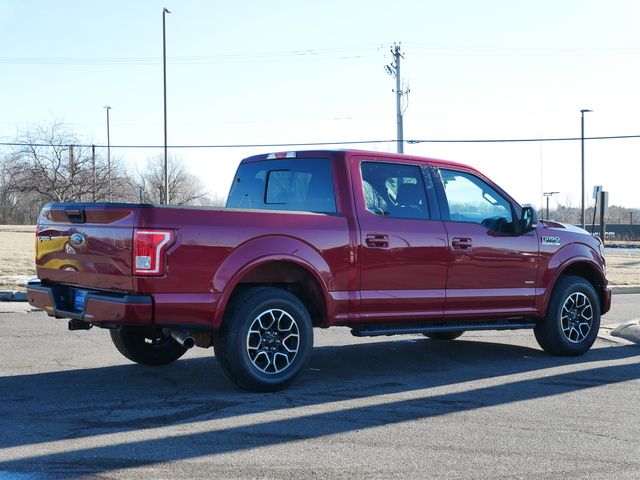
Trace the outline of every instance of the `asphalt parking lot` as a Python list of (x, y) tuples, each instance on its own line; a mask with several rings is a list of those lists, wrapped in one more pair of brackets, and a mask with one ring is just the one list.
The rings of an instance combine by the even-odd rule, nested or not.
[[(255, 394), (238, 391), (224, 378), (210, 350), (195, 349), (171, 366), (156, 368), (133, 365), (118, 354), (106, 331), (67, 332), (65, 320), (50, 319), (41, 312), (0, 314), (0, 479), (116, 478), (121, 479), (160, 478), (538, 478), (640, 479), (640, 347), (599, 339), (591, 352), (579, 358), (555, 358), (542, 353), (529, 331), (468, 333), (455, 342), (437, 342), (414, 336), (367, 339), (353, 338), (347, 329), (316, 330), (316, 347), (308, 369), (294, 386), (280, 393)], [(603, 323), (637, 319), (640, 295), (614, 296), (614, 309)]]

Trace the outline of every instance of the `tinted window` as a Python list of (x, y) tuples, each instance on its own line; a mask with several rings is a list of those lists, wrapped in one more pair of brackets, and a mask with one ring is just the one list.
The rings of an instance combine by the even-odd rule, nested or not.
[(400, 218), (427, 219), (429, 216), (422, 171), (419, 166), (374, 162), (363, 162), (361, 168), (363, 183), (363, 193), (365, 201), (365, 208), (376, 215)]
[(451, 221), (468, 222), (483, 224), (490, 230), (499, 231), (509, 231), (512, 226), (512, 212), (510, 203), (485, 182), (477, 177), (467, 173), (443, 169), (440, 171), (449, 208)]
[(331, 168), (331, 162), (327, 159), (290, 159), (245, 163), (240, 166), (235, 176), (227, 202), (227, 207), (232, 208), (308, 211), (323, 213), (335, 213), (336, 209)]

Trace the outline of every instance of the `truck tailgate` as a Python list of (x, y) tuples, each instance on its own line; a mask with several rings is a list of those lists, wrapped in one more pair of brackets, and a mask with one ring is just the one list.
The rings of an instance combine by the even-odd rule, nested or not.
[(84, 203), (53, 203), (45, 206), (40, 214), (36, 234), (36, 260), (37, 274), (40, 280), (104, 290), (133, 291), (132, 269), (132, 239), (136, 216), (140, 205), (134, 204)]

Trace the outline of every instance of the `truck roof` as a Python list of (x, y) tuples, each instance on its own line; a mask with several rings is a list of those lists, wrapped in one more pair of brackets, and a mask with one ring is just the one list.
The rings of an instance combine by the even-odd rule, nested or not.
[(386, 161), (395, 162), (400, 162), (408, 160), (420, 162), (430, 165), (441, 167), (455, 167), (467, 169), (477, 173), (483, 176), (478, 170), (471, 166), (457, 162), (427, 157), (385, 152), (381, 152), (353, 149), (324, 149), (320, 150), (291, 150), (261, 154), (248, 157), (242, 160), (243, 163), (262, 161), (270, 159), (285, 158), (314, 158), (321, 157), (342, 160), (352, 155), (365, 155), (374, 158), (382, 158)]

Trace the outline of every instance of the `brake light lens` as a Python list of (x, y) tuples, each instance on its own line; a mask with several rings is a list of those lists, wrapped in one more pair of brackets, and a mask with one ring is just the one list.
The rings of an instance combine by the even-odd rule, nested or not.
[(291, 151), (289, 152), (283, 152), (271, 153), (267, 155), (267, 159), (275, 159), (292, 158), (296, 158), (297, 156), (296, 152), (295, 151)]
[(139, 229), (134, 229), (134, 236), (133, 261), (133, 273), (136, 275), (164, 275), (164, 259), (165, 253), (169, 246), (173, 243), (175, 236), (173, 230)]

